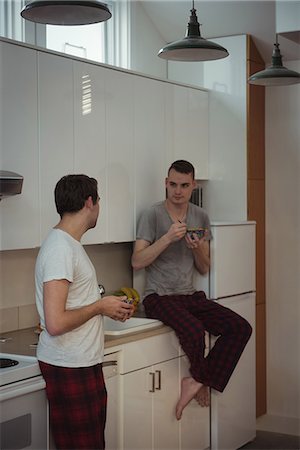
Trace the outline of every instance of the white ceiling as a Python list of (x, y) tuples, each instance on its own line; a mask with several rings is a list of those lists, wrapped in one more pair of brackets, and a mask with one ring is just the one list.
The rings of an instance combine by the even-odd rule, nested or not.
[[(272, 0), (254, 0), (250, 1), (246, 0), (219, 1), (215, 0), (195, 0), (195, 8), (197, 11), (198, 20), (201, 25), (201, 33), (202, 37), (209, 39), (209, 38), (242, 34), (251, 34), (261, 55), (267, 64), (271, 61), (272, 50), (276, 34), (276, 2)], [(192, 5), (192, 0), (140, 0), (146, 12), (153, 22), (161, 35), (166, 42), (170, 42), (182, 38), (185, 34), (186, 29)], [(289, 30), (297, 33), (288, 33), (288, 38), (279, 35), (278, 39), (283, 60), (291, 60), (300, 59), (300, 16), (299, 18), (297, 30)], [(294, 2), (300, 3), (298, 0), (291, 0)], [(291, 1), (284, 1), (285, 5)]]

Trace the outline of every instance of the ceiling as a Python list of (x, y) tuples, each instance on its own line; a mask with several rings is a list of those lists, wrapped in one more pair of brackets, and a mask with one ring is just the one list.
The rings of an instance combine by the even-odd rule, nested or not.
[[(250, 1), (246, 0), (219, 1), (215, 0), (206, 1), (202, 0), (195, 0), (194, 6), (197, 11), (198, 20), (201, 25), (201, 35), (205, 38), (210, 38), (243, 34), (251, 34), (258, 49), (262, 57), (267, 64), (271, 62), (271, 57), (276, 34), (276, 2), (272, 0), (254, 0)], [(184, 37), (192, 5), (192, 0), (140, 0), (147, 14), (150, 18), (165, 41), (169, 42), (180, 39)], [(293, 32), (279, 35), (278, 39), (283, 60), (293, 60), (300, 59), (300, 16), (297, 30), (288, 30)], [(298, 3), (300, 12), (300, 1), (293, 0), (292, 3)], [(291, 3), (291, 1), (279, 2), (283, 4)]]

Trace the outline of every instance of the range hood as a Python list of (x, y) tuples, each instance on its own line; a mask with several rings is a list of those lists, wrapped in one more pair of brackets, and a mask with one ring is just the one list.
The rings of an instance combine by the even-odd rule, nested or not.
[(8, 197), (13, 195), (20, 194), (22, 190), (23, 180), (23, 176), (20, 175), (14, 172), (2, 170), (0, 170), (0, 200), (5, 197)]

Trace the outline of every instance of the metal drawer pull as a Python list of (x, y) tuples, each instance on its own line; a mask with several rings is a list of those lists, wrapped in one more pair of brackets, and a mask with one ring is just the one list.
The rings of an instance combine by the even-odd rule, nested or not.
[(149, 374), (152, 378), (152, 387), (149, 391), (149, 392), (154, 393), (155, 391), (155, 373), (151, 372)]
[(158, 386), (155, 387), (156, 390), (161, 390), (161, 372), (160, 370), (156, 370), (155, 373), (159, 376), (157, 377), (158, 379)]
[(102, 367), (116, 366), (119, 363), (115, 360), (111, 360), (109, 361), (103, 361), (102, 363)]

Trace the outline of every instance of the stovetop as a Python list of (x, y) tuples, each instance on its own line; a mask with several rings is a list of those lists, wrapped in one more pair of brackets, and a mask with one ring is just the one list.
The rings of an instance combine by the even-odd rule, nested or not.
[(0, 386), (3, 386), (23, 380), (41, 375), (40, 369), (38, 363), (37, 358), (32, 356), (28, 356), (12, 354), (0, 353), (0, 358), (12, 360), (18, 363), (8, 367), (0, 368)]

